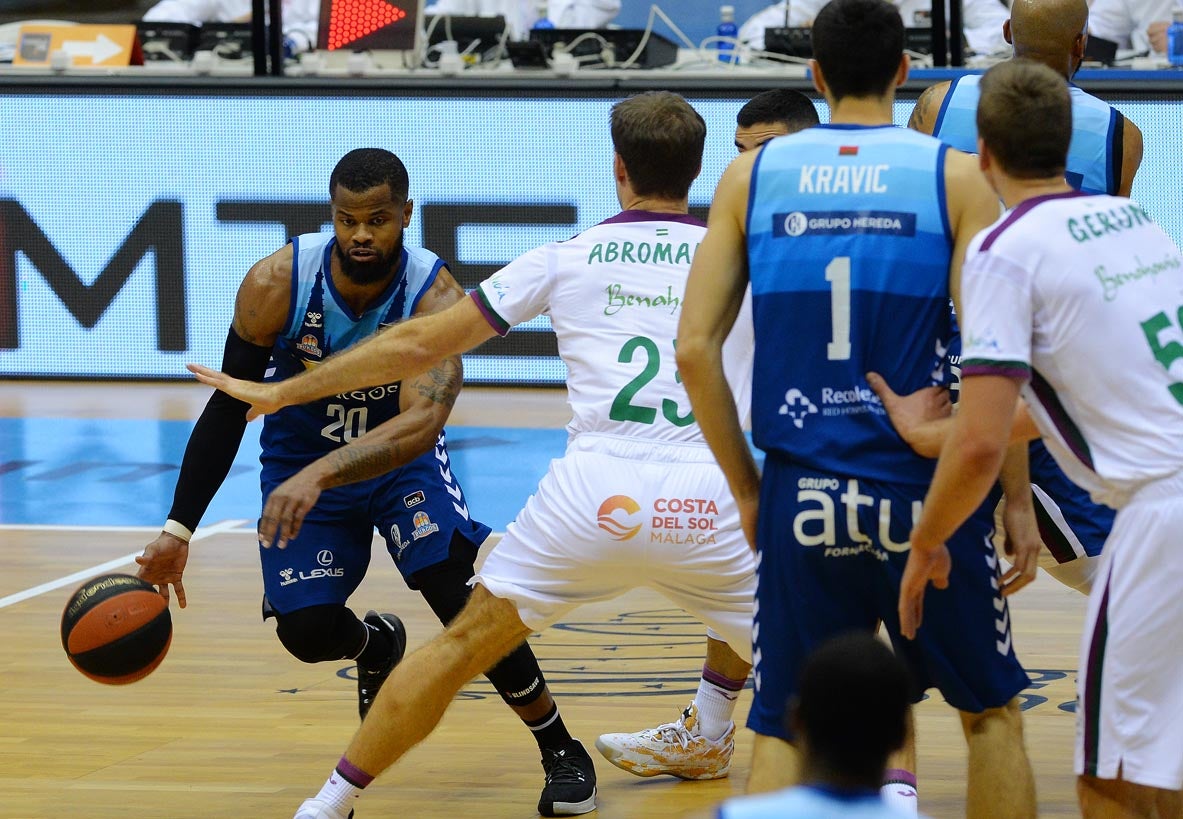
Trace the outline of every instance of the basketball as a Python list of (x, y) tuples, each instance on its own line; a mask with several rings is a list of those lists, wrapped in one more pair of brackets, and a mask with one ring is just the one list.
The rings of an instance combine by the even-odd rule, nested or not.
[(171, 618), (167, 602), (151, 584), (134, 576), (122, 574), (108, 574), (92, 578), (77, 589), (66, 604), (61, 621), (62, 644), (71, 663), (88, 678), (104, 684), (119, 685), (135, 682), (150, 674), (163, 660), (171, 643), (172, 629)]

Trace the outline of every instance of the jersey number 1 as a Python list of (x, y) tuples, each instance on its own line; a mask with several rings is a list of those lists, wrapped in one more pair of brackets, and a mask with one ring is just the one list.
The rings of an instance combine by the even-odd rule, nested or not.
[(849, 360), (851, 356), (851, 262), (850, 257), (836, 257), (825, 267), (825, 278), (831, 285), (831, 340), (827, 345), (827, 360)]

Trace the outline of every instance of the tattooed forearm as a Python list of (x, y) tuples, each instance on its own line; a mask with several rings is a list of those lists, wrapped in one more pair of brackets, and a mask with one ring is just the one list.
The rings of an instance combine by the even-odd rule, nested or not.
[(420, 395), (437, 404), (443, 405), (450, 409), (454, 405), (462, 385), (462, 366), (459, 357), (452, 357), (443, 361), (434, 368), (416, 379), (414, 385)]
[(345, 485), (369, 479), (386, 473), (393, 469), (403, 465), (402, 448), (398, 440), (389, 440), (379, 444), (353, 443), (340, 448), (325, 456), (331, 471), (325, 488)]
[(929, 118), (930, 112), (937, 89), (941, 86), (930, 86), (919, 97), (908, 122), (908, 128), (926, 133), (931, 133), (932, 125)]

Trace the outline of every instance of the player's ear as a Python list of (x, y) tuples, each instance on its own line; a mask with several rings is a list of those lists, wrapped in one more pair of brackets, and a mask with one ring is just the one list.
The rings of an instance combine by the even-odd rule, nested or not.
[(809, 63), (809, 67), (812, 83), (816, 91), (824, 98), (826, 93), (826, 84), (824, 76), (817, 59), (810, 59)]
[(408, 227), (414, 210), (414, 200), (408, 199), (403, 207), (403, 226), (404, 228)]
[(906, 53), (902, 55), (900, 64), (898, 68), (895, 83), (895, 87), (900, 87), (906, 82), (910, 67), (910, 56)]
[(1009, 45), (1013, 45), (1013, 41), (1011, 27), (1011, 20), (1008, 18), (1003, 24), (1003, 31), (1004, 41)]

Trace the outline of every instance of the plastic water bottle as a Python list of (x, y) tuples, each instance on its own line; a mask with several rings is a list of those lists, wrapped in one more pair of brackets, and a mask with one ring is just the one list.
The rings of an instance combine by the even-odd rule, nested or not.
[(538, 18), (532, 27), (534, 29), (554, 29), (555, 25), (548, 17), (548, 5), (546, 0), (541, 0), (536, 5)]
[(1176, 8), (1173, 12), (1172, 20), (1167, 32), (1167, 55), (1169, 64), (1174, 67), (1183, 67), (1183, 9)]
[(722, 5), (720, 9), (720, 22), (716, 30), (716, 36), (729, 39), (716, 41), (719, 61), (733, 64), (739, 61), (736, 53), (734, 41), (738, 34), (738, 28), (735, 22), (735, 11), (733, 5)]

